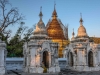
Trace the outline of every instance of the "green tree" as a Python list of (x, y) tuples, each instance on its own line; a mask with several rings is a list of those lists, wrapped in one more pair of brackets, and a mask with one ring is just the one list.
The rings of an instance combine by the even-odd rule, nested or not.
[(23, 48), (21, 47), (23, 47), (23, 43), (24, 43), (22, 39), (21, 38), (21, 37), (23, 33), (27, 28), (28, 27), (24, 26), (24, 22), (22, 22), (21, 21), (20, 26), (17, 31), (15, 35), (11, 38), (7, 46), (8, 54), (9, 57), (13, 57), (17, 56), (20, 57), (21, 56), (22, 57), (23, 56), (22, 52)]
[[(16, 33), (10, 40), (7, 46), (7, 50), (8, 50), (8, 57), (22, 57), (23, 56), (23, 44), (24, 44), (24, 42), (28, 42), (29, 41), (29, 38), (31, 34), (32, 34), (33, 28), (28, 28), (28, 27), (24, 26), (24, 22), (21, 22), (20, 27), (18, 29)], [(23, 36), (23, 38), (21, 38)], [(23, 35), (24, 35), (24, 36)]]

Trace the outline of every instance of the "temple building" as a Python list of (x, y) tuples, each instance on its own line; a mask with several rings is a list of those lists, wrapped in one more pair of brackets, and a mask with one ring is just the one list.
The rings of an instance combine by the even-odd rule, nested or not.
[(69, 42), (68, 39), (68, 26), (66, 27), (62, 24), (61, 20), (57, 18), (57, 13), (55, 8), (55, 4), (54, 6), (54, 10), (52, 14), (52, 19), (50, 20), (49, 21), (46, 26), (47, 32), (49, 37), (51, 37), (53, 42), (55, 42), (59, 43), (59, 54), (58, 52), (59, 56), (59, 57), (63, 57), (62, 51), (62, 49), (63, 51), (66, 46), (66, 44), (67, 46)]
[(73, 35), (75, 35), (74, 30), (72, 34), (71, 43), (67, 46), (66, 47), (64, 51), (63, 50), (64, 56), (64, 57), (68, 59), (68, 63), (69, 67), (70, 68), (77, 71), (99, 71), (100, 69), (100, 44), (97, 44), (93, 42), (94, 41), (90, 39), (88, 35), (84, 26), (83, 25), (83, 21), (81, 16), (80, 21), (80, 25), (78, 29), (78, 33), (76, 37)]
[(100, 37), (91, 37), (89, 38), (95, 42), (93, 43), (100, 44)]
[(26, 42), (23, 47), (24, 61), (24, 72), (33, 73), (43, 73), (44, 68), (40, 66), (42, 66), (44, 63), (44, 65), (47, 69), (47, 72), (50, 72), (48, 73), (52, 72), (52, 73), (56, 72), (60, 72), (60, 68), (58, 62), (58, 43), (56, 43), (52, 42), (51, 38), (49, 37), (48, 37), (45, 25), (43, 21), (42, 22), (42, 17), (43, 15), (41, 10), (39, 15), (40, 19), (36, 26), (36, 28), (33, 32), (33, 34), (30, 38), (30, 41), (28, 43)]

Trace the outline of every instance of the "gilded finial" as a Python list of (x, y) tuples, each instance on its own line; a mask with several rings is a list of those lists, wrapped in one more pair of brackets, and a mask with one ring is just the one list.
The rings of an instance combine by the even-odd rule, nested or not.
[(41, 5), (40, 10), (42, 13), (42, 7)]
[(56, 2), (54, 0), (54, 9), (55, 11)]
[(79, 21), (82, 26), (83, 21), (82, 17), (82, 13), (80, 13), (80, 21)]
[(74, 33), (74, 29), (73, 27), (73, 31)]
[(74, 27), (73, 30), (73, 35), (75, 35), (74, 31)]
[(55, 20), (57, 16), (56, 7), (55, 9), (56, 4), (54, 0), (54, 10), (52, 14), (52, 16)]
[(39, 16), (41, 19), (43, 15), (42, 12), (42, 5), (40, 8), (40, 12)]
[(75, 33), (74, 32), (74, 27), (73, 30), (72, 36), (74, 37)]
[(82, 13), (80, 13), (80, 17), (82, 18)]

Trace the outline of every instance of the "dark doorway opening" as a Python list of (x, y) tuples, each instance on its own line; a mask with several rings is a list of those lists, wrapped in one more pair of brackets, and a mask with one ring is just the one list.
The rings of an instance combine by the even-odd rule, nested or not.
[(43, 54), (43, 61), (46, 68), (49, 68), (49, 55), (47, 51), (44, 51)]
[(88, 65), (89, 67), (93, 67), (93, 52), (91, 50), (88, 54)]
[(72, 52), (69, 52), (68, 54), (69, 62), (69, 66), (71, 66), (72, 68), (73, 64), (73, 56)]

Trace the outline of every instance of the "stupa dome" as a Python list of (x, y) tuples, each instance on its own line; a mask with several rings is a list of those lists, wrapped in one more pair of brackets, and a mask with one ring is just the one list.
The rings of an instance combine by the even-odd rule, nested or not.
[(87, 37), (88, 36), (85, 28), (83, 25), (83, 20), (81, 16), (80, 21), (80, 27), (78, 28), (78, 32), (77, 36), (80, 37)]
[(79, 29), (78, 27), (78, 35), (76, 36), (82, 37), (83, 36), (87, 36), (87, 33), (85, 27), (83, 25), (80, 25)]

